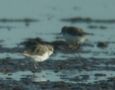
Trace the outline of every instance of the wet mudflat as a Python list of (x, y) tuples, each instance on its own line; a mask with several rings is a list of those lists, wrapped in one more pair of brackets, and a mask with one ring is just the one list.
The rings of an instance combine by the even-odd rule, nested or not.
[[(78, 1), (72, 0), (59, 0), (55, 2), (53, 0), (49, 0), (45, 4), (46, 0), (31, 1), (27, 2), (23, 2), (20, 0), (19, 2), (11, 1), (5, 2), (1, 2), (0, 5), (1, 8), (6, 8), (5, 11), (11, 11), (11, 14), (7, 13), (1, 12), (0, 19), (0, 90), (114, 90), (115, 82), (115, 29), (115, 25), (114, 27), (115, 21), (114, 16), (115, 14), (113, 9), (114, 7), (114, 0), (107, 1), (101, 0), (103, 1), (97, 0), (98, 1), (92, 0), (86, 1), (76, 0)], [(26, 58), (28, 57), (23, 56), (22, 52), (24, 51), (23, 45), (21, 45), (25, 40), (30, 39), (32, 40), (36, 38), (40, 38), (50, 44), (55, 45), (57, 49), (53, 55), (47, 60), (38, 64), (39, 67), (36, 70), (34, 67), (34, 63), (31, 58)], [(78, 48), (68, 48), (67, 44), (63, 40), (63, 38), (58, 39), (56, 38), (61, 31), (63, 26), (69, 26), (80, 27), (85, 31), (93, 34), (92, 36), (88, 36), (88, 40), (82, 45)], [(7, 3), (13, 7), (10, 8), (2, 6)], [(24, 9), (26, 3), (27, 7)], [(12, 4), (13, 3), (16, 5), (12, 6)], [(19, 8), (22, 10), (17, 10)], [(15, 14), (12, 12), (16, 12)]]

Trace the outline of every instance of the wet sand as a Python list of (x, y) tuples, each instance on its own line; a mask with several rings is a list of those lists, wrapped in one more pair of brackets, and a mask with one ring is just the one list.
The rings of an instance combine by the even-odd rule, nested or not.
[[(62, 0), (49, 0), (46, 2), (45, 0), (31, 1), (25, 1), (22, 0), (18, 1), (0, 1), (0, 8), (1, 12), (0, 19), (0, 90), (114, 90), (115, 86), (115, 36), (115, 28), (114, 24), (115, 22), (114, 15), (115, 17), (114, 8), (114, 0), (107, 1), (93, 0), (84, 1), (78, 0)], [(55, 47), (55, 51), (53, 55), (49, 59), (44, 62), (38, 63), (38, 69), (34, 69), (34, 63), (31, 58), (26, 58), (28, 57), (23, 56), (22, 52), (26, 49), (23, 45), (26, 40), (29, 39), (35, 44), (33, 40), (37, 38), (41, 38), (44, 42), (52, 45)], [(57, 38), (60, 33), (63, 26), (72, 26), (82, 28), (86, 32), (93, 33), (93, 35), (87, 37), (88, 39), (83, 45), (77, 46), (70, 48), (63, 38)], [(31, 47), (31, 43), (24, 45), (27, 47)]]

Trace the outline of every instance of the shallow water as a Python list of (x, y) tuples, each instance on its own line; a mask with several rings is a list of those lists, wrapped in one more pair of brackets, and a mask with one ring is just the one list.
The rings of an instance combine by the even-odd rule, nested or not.
[[(27, 28), (23, 22), (21, 23), (15, 22), (10, 23), (0, 22), (0, 26), (9, 26), (16, 27), (9, 30), (6, 28), (0, 28), (0, 40), (3, 40), (3, 42), (0, 42), (0, 46), (1, 45), (6, 48), (11, 48), (16, 47), (19, 43), (28, 38), (32, 38), (39, 37), (47, 41), (52, 41), (56, 40), (56, 33), (60, 33), (61, 29), (64, 25), (80, 27), (84, 29), (84, 31), (89, 32), (94, 34), (93, 36), (89, 36), (88, 38), (88, 42), (86, 43), (93, 45), (93, 47), (87, 46), (82, 47), (82, 51), (78, 53), (71, 54), (71, 53), (67, 54), (63, 53), (58, 53), (47, 60), (56, 60), (54, 61), (61, 60), (67, 60), (68, 58), (72, 58), (79, 57), (79, 55), (83, 58), (95, 58), (99, 59), (99, 60), (103, 58), (108, 59), (115, 58), (115, 50), (114, 52), (115, 46), (115, 33), (114, 29), (115, 29), (114, 23), (80, 23), (62, 22), (61, 19), (65, 18), (76, 17), (74, 16), (86, 17), (90, 17), (96, 19), (114, 19), (115, 14), (114, 7), (115, 0), (86, 0), (87, 1), (79, 0), (36, 0), (28, 0), (28, 2), (25, 0), (21, 0), (17, 1), (13, 0), (8, 1), (4, 0), (5, 1), (0, 1), (0, 9), (1, 13), (0, 15), (0, 19), (5, 18), (15, 19), (20, 18), (18, 19), (25, 18), (34, 18), (40, 21), (31, 23)], [(74, 76), (85, 75), (89, 75), (90, 77), (88, 78), (87, 82), (93, 82), (101, 80), (105, 80), (110, 77), (114, 77), (115, 76), (115, 72), (112, 70), (108, 70), (100, 71), (102, 70), (86, 71), (84, 70), (78, 73), (78, 69), (74, 70), (69, 69), (64, 71), (60, 71), (57, 73), (51, 70), (47, 70), (47, 71), (42, 70), (42, 72), (36, 72), (36, 77), (35, 79), (37, 82), (50, 80), (51, 81), (58, 81), (73, 82), (77, 83), (81, 82), (83, 83), (87, 81), (75, 81), (71, 80)], [(25, 57), (23, 56), (17, 52), (18, 53), (13, 53), (3, 50), (5, 51), (4, 53), (0, 53), (0, 58), (10, 57), (17, 60), (19, 58), (23, 59)], [(31, 71), (18, 71), (14, 73), (13, 72), (11, 76), (10, 77), (15, 80), (20, 80), (25, 74), (28, 75), (32, 74)], [(109, 44), (107, 48), (103, 49), (97, 47), (96, 45), (98, 41), (105, 41), (109, 42)], [(88, 28), (89, 25), (95, 25), (100, 26), (102, 25), (107, 27), (107, 29), (98, 29), (100, 28), (92, 29)], [(98, 73), (106, 74), (106, 76), (104, 76), (96, 78), (93, 74)], [(0, 74), (0, 78), (5, 78), (9, 77), (8, 75), (1, 72)], [(66, 79), (62, 79), (63, 74)], [(101, 61), (100, 64), (104, 64)], [(114, 64), (111, 66), (115, 66)], [(68, 76), (73, 76), (71, 77)]]

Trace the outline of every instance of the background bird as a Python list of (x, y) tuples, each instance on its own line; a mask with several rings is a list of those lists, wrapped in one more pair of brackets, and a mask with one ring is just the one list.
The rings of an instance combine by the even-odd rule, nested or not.
[(84, 43), (87, 39), (87, 37), (85, 36), (90, 35), (94, 35), (92, 33), (88, 33), (83, 31), (83, 29), (71, 26), (70, 27), (68, 26), (64, 26), (61, 31), (61, 33), (66, 41), (70, 44), (80, 44)]

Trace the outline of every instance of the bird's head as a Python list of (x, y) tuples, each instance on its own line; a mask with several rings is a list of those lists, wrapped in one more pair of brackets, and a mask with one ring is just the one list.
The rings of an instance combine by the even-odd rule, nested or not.
[(69, 29), (67, 28), (69, 27), (66, 26), (62, 27), (61, 33), (67, 33), (65, 32)]

